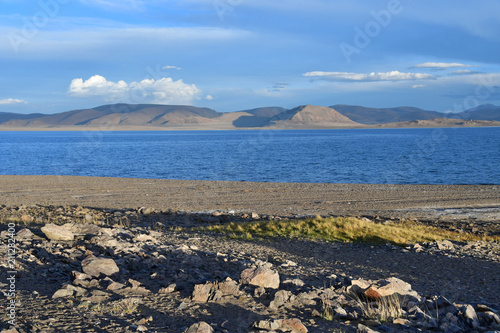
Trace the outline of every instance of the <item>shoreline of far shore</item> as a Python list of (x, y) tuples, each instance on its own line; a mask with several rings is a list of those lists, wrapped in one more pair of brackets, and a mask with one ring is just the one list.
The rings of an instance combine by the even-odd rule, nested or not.
[(393, 185), (369, 184), (290, 183), (277, 183), (222, 181), (177, 180), (67, 176), (18, 176), (0, 175), (0, 204), (9, 205), (74, 205), (90, 207), (119, 209), (124, 208), (150, 207), (161, 210), (196, 212), (218, 211), (253, 212), (260, 214), (287, 216), (321, 215), (342, 216), (378, 216), (386, 218), (410, 218), (432, 220), (454, 221), (458, 219), (473, 222), (484, 221), (493, 223), (500, 220), (500, 185)]
[(252, 131), (257, 131), (261, 130), (265, 131), (288, 130), (312, 130), (367, 129), (427, 129), (450, 128), (500, 128), (500, 121), (498, 124), (486, 125), (445, 125), (441, 124), (429, 125), (402, 126), (389, 124), (357, 126), (317, 127), (311, 126), (299, 127), (240, 127), (242, 128), (235, 127), (183, 126), (173, 126), (169, 127), (159, 126), (114, 126), (92, 127), (67, 126), (55, 127), (12, 127), (0, 126), (0, 132), (112, 132), (121, 131), (128, 132), (151, 131), (165, 132), (172, 131), (239, 131), (243, 130)]

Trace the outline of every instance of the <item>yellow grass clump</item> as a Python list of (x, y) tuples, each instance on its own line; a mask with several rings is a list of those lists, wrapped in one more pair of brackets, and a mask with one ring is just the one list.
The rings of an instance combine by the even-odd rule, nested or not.
[(385, 225), (367, 220), (361, 220), (356, 218), (330, 217), (325, 218), (317, 217), (308, 219), (275, 221), (264, 221), (237, 223), (204, 227), (200, 229), (229, 234), (232, 237), (247, 239), (255, 237), (300, 237), (345, 242), (361, 242), (381, 244), (390, 243), (402, 246), (422, 242), (430, 242), (446, 240), (467, 241), (500, 241), (500, 236), (485, 236), (454, 232), (413, 222), (397, 222)]

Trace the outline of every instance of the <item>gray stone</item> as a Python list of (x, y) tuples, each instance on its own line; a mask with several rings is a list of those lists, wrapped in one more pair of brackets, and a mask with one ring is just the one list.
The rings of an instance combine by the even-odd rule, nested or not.
[(280, 284), (279, 274), (270, 268), (262, 267), (263, 266), (255, 268), (248, 268), (241, 272), (241, 283), (251, 285), (258, 287), (269, 288), (274, 289), (278, 289)]
[(67, 287), (69, 286), (66, 285), (62, 287), (62, 288), (58, 290), (53, 294), (52, 299), (60, 298), (64, 298), (73, 296), (75, 292), (73, 289)]
[(114, 260), (110, 258), (97, 257), (90, 255), (82, 261), (81, 266), (82, 264), (82, 269), (85, 273), (90, 275), (94, 277), (98, 277), (102, 274), (108, 276), (113, 276), (119, 274), (119, 269)]
[(74, 233), (67, 229), (62, 226), (60, 226), (53, 224), (48, 224), (41, 228), (41, 231), (45, 234), (48, 239), (58, 241), (70, 241), (74, 240)]
[(295, 298), (295, 296), (289, 291), (283, 290), (279, 290), (275, 295), (273, 301), (270, 302), (269, 308), (273, 309), (277, 309), (280, 307), (292, 302)]
[(204, 322), (201, 322), (194, 324), (188, 328), (185, 332), (186, 333), (213, 333), (214, 331), (213, 329), (208, 323)]

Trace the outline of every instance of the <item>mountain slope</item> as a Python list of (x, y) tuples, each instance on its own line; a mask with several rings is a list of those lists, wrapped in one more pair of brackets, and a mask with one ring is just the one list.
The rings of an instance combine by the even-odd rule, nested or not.
[(428, 120), (438, 118), (444, 118), (446, 114), (434, 111), (428, 111), (413, 107), (378, 108), (371, 108), (359, 106), (343, 105), (335, 105), (330, 107), (352, 120), (362, 124), (370, 125), (419, 120)]
[(242, 115), (233, 121), (233, 125), (238, 128), (250, 128), (261, 127), (265, 126), (269, 124), (269, 120), (274, 116), (283, 112), (287, 110), (287, 109), (279, 107), (262, 107), (253, 109), (240, 111), (235, 113), (245, 113), (248, 115)]
[(161, 126), (167, 124), (176, 124), (203, 123), (219, 117), (220, 113), (208, 108), (199, 108), (191, 106), (143, 104), (141, 105), (119, 104), (111, 104), (90, 109), (76, 110), (50, 115), (40, 115), (29, 117), (10, 117), (10, 119), (5, 118), (1, 125), (12, 127), (42, 127), (65, 126), (86, 126), (90, 127), (101, 126)]
[(353, 127), (360, 126), (360, 124), (341, 114), (332, 108), (308, 105), (304, 105), (293, 109), (285, 111), (271, 118), (269, 122), (269, 126), (280, 127), (294, 128), (315, 127), (319, 128), (334, 127)]
[(460, 119), (481, 120), (500, 121), (500, 106), (496, 106), (491, 104), (485, 104), (487, 105), (482, 105), (457, 114)]

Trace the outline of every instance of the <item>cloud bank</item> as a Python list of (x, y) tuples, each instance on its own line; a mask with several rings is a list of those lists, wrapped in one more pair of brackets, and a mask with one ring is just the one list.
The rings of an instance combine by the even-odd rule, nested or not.
[(17, 104), (27, 104), (27, 102), (23, 100), (17, 99), (7, 98), (9, 99), (4, 99), (0, 100), (0, 105)]
[(109, 81), (104, 77), (99, 75), (95, 75), (86, 80), (79, 78), (73, 79), (69, 87), (68, 94), (74, 97), (102, 97), (104, 100), (112, 102), (118, 101), (134, 103), (144, 103), (177, 104), (191, 104), (193, 100), (198, 99), (202, 91), (193, 84), (187, 84), (180, 80), (175, 81), (171, 78), (151, 79), (145, 79), (139, 82), (135, 82), (128, 83), (122, 80), (117, 82)]
[(315, 71), (311, 72), (303, 73), (303, 76), (308, 77), (312, 77), (323, 80), (339, 82), (363, 82), (386, 81), (402, 81), (413, 80), (432, 79), (436, 79), (436, 77), (432, 75), (424, 73), (404, 73), (397, 71), (385, 72), (377, 73), (373, 72), (369, 74), (358, 73), (340, 72), (332, 72)]
[(454, 63), (434, 62), (426, 62), (424, 63), (418, 64), (412, 67), (415, 68), (424, 68), (441, 70), (445, 70), (451, 68), (459, 68), (470, 67), (474, 67), (474, 65), (470, 65), (458, 63)]

